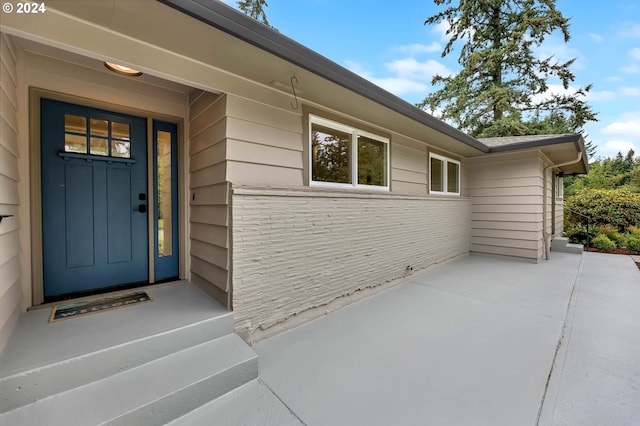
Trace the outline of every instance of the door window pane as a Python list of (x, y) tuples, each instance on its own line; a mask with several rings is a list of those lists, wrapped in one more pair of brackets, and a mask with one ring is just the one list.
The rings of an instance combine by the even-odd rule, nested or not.
[(70, 132), (83, 134), (87, 133), (86, 123), (86, 119), (85, 117), (68, 114), (65, 114), (65, 132)]
[(87, 121), (85, 117), (68, 114), (65, 114), (65, 152), (69, 152), (87, 154), (87, 139), (86, 135), (87, 131)]
[(87, 140), (86, 136), (83, 136), (71, 134), (65, 134), (65, 152), (68, 152), (86, 154), (87, 152)]
[(108, 125), (110, 123), (106, 120), (90, 119), (90, 125), (91, 135), (94, 136), (109, 137), (109, 127)]
[(157, 233), (157, 240), (158, 257), (172, 256), (172, 248), (173, 244), (172, 239), (173, 234), (172, 225), (172, 171), (171, 132), (157, 131), (156, 137), (157, 143), (157, 190), (156, 199), (158, 204)]
[(113, 157), (130, 158), (131, 154), (130, 153), (130, 143), (127, 141), (116, 140), (112, 140), (112, 144), (111, 153)]
[(116, 122), (111, 122), (111, 135), (112, 139), (111, 146), (111, 154), (113, 157), (130, 158), (130, 135), (129, 126), (130, 125)]
[(108, 147), (108, 139), (96, 138), (92, 137), (90, 140), (90, 154), (94, 155), (109, 156)]
[(118, 139), (129, 140), (130, 138), (130, 134), (129, 125), (127, 124), (112, 122), (112, 137)]

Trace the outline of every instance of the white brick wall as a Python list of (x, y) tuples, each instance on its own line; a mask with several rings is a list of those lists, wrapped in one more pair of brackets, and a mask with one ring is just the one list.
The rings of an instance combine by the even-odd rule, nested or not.
[(403, 196), (387, 194), (358, 194), (308, 189), (286, 190), (234, 187), (232, 199), (233, 305), (237, 332), (250, 343), (270, 334), (268, 329), (290, 318), (318, 308), (322, 311), (308, 317), (320, 315), (330, 303), (365, 289), (379, 286), (405, 276), (409, 265), (416, 271), (468, 252), (470, 247), (471, 203), (468, 198)]

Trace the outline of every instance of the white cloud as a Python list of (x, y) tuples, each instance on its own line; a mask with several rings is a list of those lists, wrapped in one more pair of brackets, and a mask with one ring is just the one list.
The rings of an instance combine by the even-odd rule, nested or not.
[(422, 80), (430, 82), (434, 75), (448, 76), (453, 72), (439, 62), (434, 60), (428, 60), (421, 62), (413, 58), (406, 58), (391, 62), (386, 64), (386, 68), (399, 76)]
[(414, 44), (401, 46), (397, 49), (402, 52), (407, 53), (411, 56), (417, 55), (425, 53), (429, 53), (440, 52), (442, 48), (441, 44), (437, 42), (433, 42), (429, 44)]
[(597, 144), (597, 151), (599, 155), (603, 157), (607, 157), (611, 158), (616, 156), (618, 152), (625, 154), (631, 149), (636, 153), (636, 156), (640, 151), (640, 147), (632, 142), (627, 140), (609, 140), (602, 144)]
[(613, 157), (619, 152), (625, 154), (632, 148), (636, 153), (640, 153), (640, 111), (633, 111), (631, 112), (623, 113), (612, 122), (603, 127), (600, 133), (604, 142), (596, 141), (598, 148), (598, 153), (605, 157)]
[(391, 75), (387, 77), (381, 77), (375, 76), (370, 72), (362, 67), (359, 63), (351, 61), (346, 62), (347, 68), (364, 78), (398, 96), (412, 94), (426, 95), (430, 88), (431, 80), (436, 73), (445, 76), (451, 75), (451, 71), (445, 66), (439, 62), (434, 60), (419, 61), (412, 57), (392, 61), (384, 65)]
[(640, 24), (636, 23), (629, 23), (622, 25), (621, 29), (618, 31), (618, 35), (619, 35), (626, 38), (640, 38)]
[[(546, 93), (538, 94), (532, 97), (532, 101), (536, 103), (544, 101), (550, 99), (554, 95), (558, 95), (573, 96), (579, 88), (571, 86), (565, 89), (561, 84), (549, 84)], [(599, 93), (605, 93), (604, 91)]]
[(420, 92), (426, 94), (429, 87), (427, 84), (406, 78), (391, 77), (387, 78), (367, 78), (373, 83), (398, 96), (407, 94)]
[(621, 95), (628, 96), (640, 96), (640, 87), (621, 87), (619, 90)]
[(566, 62), (575, 58), (576, 60), (572, 66), (575, 69), (585, 69), (584, 56), (581, 55), (579, 50), (570, 47), (562, 41), (555, 39), (551, 39), (538, 48), (538, 57), (543, 58), (552, 57), (559, 62), (562, 63)]
[(588, 36), (594, 41), (599, 43), (603, 41), (603, 37), (595, 33), (589, 33)]
[(638, 73), (640, 72), (640, 68), (638, 65), (634, 64), (629, 66), (620, 67), (620, 71), (621, 71), (628, 74)]
[(384, 77), (376, 77), (366, 70), (358, 63), (351, 61), (347, 61), (346, 66), (353, 72), (392, 93), (399, 96), (404, 94), (417, 92), (426, 93), (428, 86), (426, 83), (402, 76)]
[(594, 91), (592, 90), (587, 94), (586, 99), (589, 101), (605, 101), (614, 99), (618, 96), (616, 92), (611, 91), (607, 90), (599, 91)]
[(634, 87), (622, 86), (614, 91), (610, 90), (594, 91), (593, 90), (587, 93), (586, 99), (589, 101), (607, 101), (619, 98), (625, 96), (640, 96), (640, 87)]
[(635, 112), (626, 113), (621, 116), (614, 122), (605, 126), (602, 130), (601, 133), (605, 135), (613, 135), (640, 140), (640, 111)]
[(640, 60), (640, 48), (636, 47), (634, 49), (633, 47), (629, 53), (629, 54), (632, 58), (636, 60)]
[(439, 22), (433, 26), (433, 31), (438, 34), (439, 34), (440, 40), (444, 42), (448, 42), (450, 38), (450, 35), (446, 33), (451, 29), (449, 28), (451, 28), (447, 20)]

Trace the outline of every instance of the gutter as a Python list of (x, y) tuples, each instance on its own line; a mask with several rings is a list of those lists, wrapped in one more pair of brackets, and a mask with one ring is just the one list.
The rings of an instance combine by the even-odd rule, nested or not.
[(217, 29), (317, 75), (346, 89), (413, 120), (436, 130), (484, 153), (489, 153), (490, 149), (485, 144), (440, 120), (341, 66), (321, 55), (219, 1), (205, 0), (156, 0), (162, 3)]
[[(543, 238), (545, 254), (545, 260), (549, 260), (550, 256), (551, 238), (551, 232), (548, 232), (547, 221), (548, 214), (547, 211), (547, 207), (548, 203), (547, 198), (548, 182), (546, 178), (546, 175), (549, 170), (553, 168), (557, 168), (577, 163), (581, 161), (583, 156), (582, 151), (579, 151), (576, 159), (571, 161), (563, 162), (565, 163), (552, 164), (544, 168), (543, 175)], [(552, 190), (551, 196), (554, 197), (555, 195)]]

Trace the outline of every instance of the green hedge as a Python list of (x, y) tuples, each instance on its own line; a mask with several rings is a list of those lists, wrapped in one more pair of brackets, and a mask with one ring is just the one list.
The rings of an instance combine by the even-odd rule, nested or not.
[[(565, 208), (590, 216), (590, 225), (595, 229), (608, 226), (616, 228), (619, 233), (625, 233), (629, 227), (640, 227), (640, 193), (634, 193), (624, 189), (603, 190), (599, 189), (584, 189), (576, 194), (566, 199), (564, 203)], [(582, 217), (565, 210), (565, 229), (569, 230), (586, 223)]]

